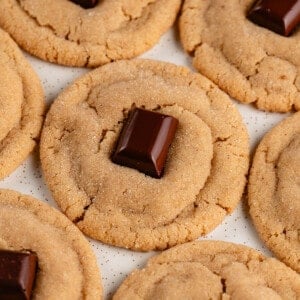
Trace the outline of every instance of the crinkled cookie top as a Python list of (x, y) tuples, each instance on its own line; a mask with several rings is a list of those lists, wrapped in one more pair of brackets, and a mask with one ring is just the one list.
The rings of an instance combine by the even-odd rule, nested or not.
[(182, 0), (100, 0), (94, 8), (85, 9), (69, 0), (6, 0), (0, 2), (0, 26), (10, 33), (20, 46), (30, 53), (48, 61), (71, 66), (80, 66), (95, 67), (116, 60), (134, 57), (144, 52), (157, 43), (160, 37), (174, 22)]
[(203, 74), (213, 81), (231, 96), (244, 103), (254, 103), (260, 109), (269, 111), (286, 112), (293, 109), (300, 110), (300, 29), (296, 30), (290, 37), (284, 37), (269, 30), (259, 26), (247, 19), (247, 13), (253, 4), (255, 0), (233, 0), (229, 1), (219, 0), (185, 0), (180, 21), (180, 33), (183, 46), (193, 57), (194, 66)]
[[(81, 230), (90, 236), (110, 244), (138, 250), (163, 249), (193, 239), (212, 230), (234, 209), (241, 198), (245, 184), (248, 167), (248, 135), (240, 115), (228, 97), (207, 79), (184, 68), (170, 64), (144, 60), (117, 62), (100, 68), (84, 76), (67, 89), (56, 99), (47, 116), (41, 139), (41, 159), (46, 181), (52, 192), (55, 200), (70, 219), (78, 225)], [(164, 174), (161, 179), (152, 178), (134, 169), (112, 163), (111, 156), (124, 122), (133, 105), (173, 116), (179, 120), (179, 125), (169, 152)]]

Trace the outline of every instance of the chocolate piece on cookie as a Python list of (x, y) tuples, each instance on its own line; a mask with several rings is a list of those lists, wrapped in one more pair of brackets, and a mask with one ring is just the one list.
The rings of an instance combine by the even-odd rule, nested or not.
[[(196, 238), (209, 232), (234, 210), (242, 196), (246, 180), (249, 159), (248, 134), (239, 113), (228, 96), (207, 79), (185, 68), (162, 62), (147, 60), (134, 60), (111, 63), (101, 67), (85, 75), (59, 95), (50, 108), (44, 124), (40, 150), (42, 166), (46, 181), (55, 200), (69, 218), (87, 235), (106, 243), (137, 250), (164, 249)], [(157, 145), (158, 152), (166, 153), (167, 147), (160, 145), (160, 138), (165, 136), (169, 144), (169, 137), (164, 130), (169, 128), (168, 122), (175, 124), (173, 118), (178, 119), (179, 125), (169, 150), (162, 177), (158, 180), (137, 170), (114, 163), (111, 158), (115, 151), (120, 136), (122, 145), (130, 146), (129, 152), (138, 152), (141, 145), (147, 155), (154, 154), (154, 162), (160, 157), (155, 154)], [(147, 110), (137, 110), (129, 124), (141, 140), (139, 143), (132, 140), (125, 141), (129, 136), (127, 129), (122, 133), (123, 123), (133, 106)], [(152, 138), (158, 141), (154, 146)], [(163, 165), (158, 161), (159, 170)]]
[(288, 37), (291, 33), (299, 23), (300, 19), (300, 0), (258, 0), (253, 6), (248, 14), (248, 18), (255, 23), (259, 25), (269, 29), (275, 32)]
[(96, 6), (98, 2), (98, 0), (70, 0), (73, 2), (79, 5), (84, 8), (92, 8)]
[[(55, 299), (73, 300), (78, 299), (88, 299), (99, 300), (102, 296), (101, 280), (95, 256), (88, 242), (75, 225), (57, 210), (42, 202), (32, 197), (9, 190), (0, 190), (0, 300), (23, 299), (29, 299), (29, 289), (33, 279), (35, 254), (38, 260), (38, 269), (36, 273), (31, 299), (38, 299), (42, 300)], [(17, 288), (21, 292), (16, 294)]]
[(251, 169), (248, 187), (248, 200), (250, 209), (250, 213), (254, 224), (261, 238), (275, 255), (285, 263), (300, 273), (300, 242), (299, 238), (300, 226), (300, 122), (300, 111), (290, 117), (282, 121), (269, 132), (265, 136), (260, 143), (256, 151)]
[(37, 265), (37, 257), (35, 254), (28, 252), (19, 252), (3, 250), (0, 249), (0, 299), (4, 300), (7, 299), (24, 299), (28, 300), (30, 299), (35, 277)]
[(95, 67), (117, 60), (133, 58), (145, 52), (155, 45), (163, 34), (171, 27), (175, 20), (181, 5), (182, 0), (120, 0), (116, 1), (106, 0), (99, 0), (97, 5), (95, 0), (42, 0), (6, 0), (0, 2), (0, 27), (4, 28), (24, 50), (44, 60), (68, 66)]
[(113, 300), (145, 299), (149, 300), (162, 299), (235, 299), (298, 299), (300, 294), (300, 275), (276, 259), (263, 256), (260, 252), (248, 247), (236, 244), (218, 241), (199, 241), (177, 246), (151, 258), (142, 270), (134, 270), (123, 282), (113, 297)]
[(117, 146), (112, 156), (113, 162), (122, 165), (134, 168), (146, 174), (159, 179), (163, 174), (163, 171), (169, 148), (171, 144), (175, 134), (178, 122), (179, 121), (171, 116), (169, 116), (143, 109), (135, 108), (130, 114), (123, 128), (117, 144)]
[[(232, 0), (228, 1), (220, 0), (185, 0), (179, 21), (180, 37), (184, 48), (193, 58), (193, 65), (200, 73), (206, 76), (232, 97), (243, 103), (251, 103), (261, 110), (276, 112), (286, 112), (294, 110), (300, 110), (300, 30), (295, 30), (288, 38), (253, 23), (247, 16), (255, 0)], [(289, 23), (294, 26), (294, 22), (298, 22), (299, 1), (291, 0), (266, 0), (258, 3), (268, 3), (268, 6), (276, 8), (271, 14), (274, 17), (283, 18), (286, 23), (281, 27), (286, 27), (287, 33), (290, 29)], [(288, 6), (295, 3), (290, 13), (285, 15), (276, 9), (280, 6), (275, 6), (277, 2), (288, 10)], [(262, 7), (256, 12), (263, 12)]]

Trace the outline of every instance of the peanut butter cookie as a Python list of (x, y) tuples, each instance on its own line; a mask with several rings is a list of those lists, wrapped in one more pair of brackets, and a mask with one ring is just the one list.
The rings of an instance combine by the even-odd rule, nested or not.
[(164, 252), (150, 259), (145, 268), (141, 270), (136, 270), (126, 278), (113, 297), (114, 300), (123, 299), (214, 299), (230, 299), (234, 300), (247, 299), (300, 299), (300, 275), (274, 258), (267, 258), (254, 249), (240, 245), (217, 241), (199, 241), (178, 246)]
[(33, 149), (36, 144), (39, 137), (43, 119), (44, 107), (44, 96), (40, 81), (33, 70), (9, 35), (0, 29), (0, 63), (1, 67), (0, 76), (0, 179), (4, 178), (22, 163)]
[(283, 121), (269, 132), (261, 141), (256, 151), (254, 158), (249, 181), (248, 193), (250, 212), (255, 226), (261, 238), (277, 257), (299, 273), (300, 271), (300, 242), (299, 238), (300, 226), (300, 112), (298, 112)]
[(87, 9), (75, 3), (77, 1), (63, 0), (6, 0), (0, 2), (0, 26), (10, 33), (20, 46), (30, 53), (44, 60), (64, 65), (94, 67), (116, 60), (135, 57), (149, 49), (157, 43), (162, 34), (170, 28), (174, 21), (181, 4), (181, 0), (100, 0), (95, 7)]
[(300, 32), (299, 28), (288, 37), (281, 36), (281, 35), (254, 23), (246, 17), (255, 0), (233, 0), (229, 1), (219, 0), (185, 0), (183, 7), (179, 25), (181, 39), (184, 49), (193, 56), (193, 63), (196, 69), (209, 78), (232, 97), (244, 103), (254, 103), (260, 109), (269, 111), (286, 112), (293, 109), (300, 110)]
[[(235, 208), (241, 198), (245, 184), (249, 158), (248, 135), (240, 115), (227, 95), (222, 92), (210, 81), (198, 74), (191, 73), (188, 69), (170, 64), (147, 60), (134, 60), (111, 63), (91, 72), (78, 80), (58, 96), (48, 113), (42, 134), (40, 150), (42, 165), (46, 181), (53, 194), (54, 198), (65, 214), (85, 233), (94, 238), (113, 245), (139, 250), (164, 249), (194, 239), (211, 231)], [(163, 176), (159, 179), (144, 174), (136, 169), (113, 163), (112, 156), (124, 123), (133, 106), (172, 116), (179, 121), (174, 139), (169, 150)], [(147, 134), (144, 139), (151, 139)]]
[(25, 251), (30, 251), (36, 254), (38, 262), (38, 267), (32, 299), (68, 299), (72, 300), (77, 299), (101, 299), (102, 295), (101, 281), (97, 265), (96, 259), (88, 242), (77, 228), (62, 214), (55, 209), (29, 196), (23, 195), (14, 191), (6, 190), (0, 190), (0, 250)]

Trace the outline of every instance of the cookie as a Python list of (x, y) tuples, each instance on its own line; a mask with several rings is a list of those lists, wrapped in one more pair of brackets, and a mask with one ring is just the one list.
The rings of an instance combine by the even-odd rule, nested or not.
[(179, 23), (181, 41), (185, 50), (193, 56), (193, 63), (196, 69), (214, 82), (232, 97), (244, 103), (254, 103), (258, 109), (270, 111), (285, 112), (295, 109), (300, 111), (300, 53), (298, 45), (300, 41), (300, 31), (296, 30), (290, 37), (284, 37), (270, 30), (255, 24), (247, 19), (247, 14), (255, 0), (234, 0), (230, 1), (216, 0), (185, 0)]
[(156, 0), (100, 0), (94, 8), (86, 9), (68, 0), (20, 0), (7, 0), (0, 2), (0, 26), (10, 33), (20, 46), (30, 53), (44, 60), (70, 66), (76, 66), (95, 67), (116, 60), (135, 57), (149, 49), (156, 44), (161, 36), (173, 23), (181, 4), (181, 0), (166, 0), (162, 1)]
[(151, 258), (144, 269), (133, 271), (125, 280), (114, 295), (113, 300), (122, 299), (300, 299), (300, 276), (295, 272), (276, 259), (265, 257), (257, 251), (245, 246), (217, 241), (199, 241), (175, 247)]
[(256, 151), (251, 169), (248, 191), (248, 198), (250, 209), (250, 213), (255, 226), (261, 238), (277, 257), (299, 273), (300, 271), (300, 243), (299, 239), (300, 223), (300, 187), (299, 183), (300, 179), (300, 112), (298, 112), (280, 123), (267, 134), (260, 143)]
[(1, 143), (0, 148), (0, 180), (8, 175), (22, 163), (33, 149), (37, 142), (42, 125), (44, 108), (44, 97), (42, 88), (39, 79), (25, 59), (17, 46), (9, 36), (0, 29), (0, 63), (1, 67), (0, 78), (0, 139)]
[[(85, 234), (109, 244), (137, 250), (163, 249), (194, 239), (211, 231), (236, 207), (243, 193), (249, 161), (248, 135), (240, 115), (227, 95), (222, 92), (210, 81), (198, 74), (191, 73), (188, 69), (170, 64), (148, 60), (119, 61), (103, 66), (79, 79), (58, 96), (47, 115), (41, 138), (40, 154), (45, 179), (56, 201), (62, 210)], [(133, 106), (172, 116), (179, 121), (174, 139), (169, 150), (163, 176), (159, 179), (148, 176), (138, 170), (113, 163), (111, 157), (124, 123)]]
[(42, 202), (37, 200), (30, 196), (24, 195), (14, 191), (6, 190), (0, 190), (0, 249), (4, 249), (16, 251), (31, 251), (37, 255), (38, 261), (38, 269), (35, 284), (33, 291), (33, 299), (100, 299), (102, 295), (101, 281), (95, 257), (88, 242), (77, 228), (61, 213)]

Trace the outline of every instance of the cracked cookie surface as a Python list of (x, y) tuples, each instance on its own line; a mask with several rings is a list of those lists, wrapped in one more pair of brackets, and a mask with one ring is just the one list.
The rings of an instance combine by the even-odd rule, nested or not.
[(248, 191), (248, 199), (250, 208), (250, 212), (255, 226), (261, 238), (277, 257), (299, 273), (300, 271), (300, 242), (299, 238), (300, 226), (300, 112), (298, 112), (281, 122), (268, 133), (266, 135), (260, 143), (256, 151), (251, 170)]
[[(102, 67), (88, 74), (77, 81), (58, 96), (48, 113), (42, 134), (40, 152), (45, 179), (56, 201), (66, 215), (85, 233), (94, 238), (113, 245), (139, 250), (164, 249), (194, 239), (211, 231), (235, 208), (241, 198), (246, 180), (245, 176), (248, 170), (248, 135), (240, 115), (226, 94), (221, 91), (210, 81), (198, 74), (191, 73), (188, 69), (170, 64), (146, 60), (133, 60), (116, 62)], [(124, 121), (133, 105), (173, 116), (179, 120), (178, 128), (168, 155), (164, 176), (159, 180), (145, 175), (136, 170), (112, 163), (110, 158)]]
[(235, 99), (245, 103), (254, 103), (260, 109), (269, 111), (286, 112), (293, 109), (300, 110), (300, 50), (298, 46), (300, 41), (300, 32), (299, 28), (288, 39), (253, 23), (245, 17), (254, 0), (235, 0), (231, 1), (215, 0), (185, 0), (179, 23), (181, 40), (185, 50), (193, 56), (193, 63), (196, 69), (216, 83), (222, 89)]
[(44, 203), (30, 196), (24, 195), (14, 191), (8, 190), (0, 190), (0, 249), (19, 251), (27, 250), (36, 253), (38, 258), (38, 268), (36, 276), (36, 282), (33, 291), (32, 299), (95, 299), (101, 299), (102, 293), (101, 281), (96, 259), (88, 242), (75, 225), (57, 210)]
[(157, 43), (160, 37), (174, 22), (182, 0), (100, 0), (96, 7), (89, 9), (85, 9), (68, 0), (6, 0), (0, 2), (0, 26), (10, 33), (22, 48), (44, 60), (70, 66), (80, 66), (95, 67), (116, 60), (135, 57), (149, 49)]
[(174, 247), (150, 259), (145, 268), (133, 271), (120, 286), (113, 298), (114, 300), (121, 299), (222, 299), (279, 299), (300, 299), (300, 275), (274, 258), (267, 258), (257, 251), (245, 246), (217, 241), (199, 241)]
[(22, 163), (33, 149), (39, 136), (43, 120), (44, 106), (44, 96), (40, 81), (18, 48), (9, 35), (0, 29), (0, 63), (1, 67), (0, 78), (0, 179), (4, 178)]

